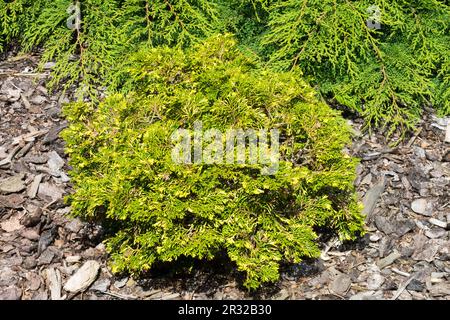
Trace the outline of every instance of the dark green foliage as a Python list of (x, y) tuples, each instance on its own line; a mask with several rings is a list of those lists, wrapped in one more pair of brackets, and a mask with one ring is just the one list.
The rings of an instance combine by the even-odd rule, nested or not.
[(263, 57), (267, 52), (260, 44), (263, 35), (267, 30), (267, 26), (268, 12), (265, 6), (258, 0), (217, 0), (220, 11), (220, 19), (223, 26), (220, 28), (234, 34), (235, 34), (241, 48), (249, 48), (253, 51), (258, 53)]
[(53, 71), (53, 79), (47, 84), (52, 88), (62, 80), (65, 80), (65, 88), (79, 80), (79, 84), (83, 93), (94, 93), (102, 83), (102, 79), (112, 67), (117, 56), (120, 52), (120, 45), (123, 44), (124, 35), (116, 32), (116, 25), (118, 13), (115, 6), (115, 1), (85, 0), (81, 5), (83, 15), (81, 28), (72, 30), (66, 26), (69, 15), (67, 9), (72, 1), (53, 1), (51, 5), (46, 5), (32, 25), (27, 27), (23, 35), (24, 50), (31, 50), (34, 46), (43, 45), (45, 50), (41, 62), (55, 61), (56, 65)]
[[(328, 101), (346, 106), (362, 115), (370, 126), (410, 129), (425, 104), (433, 104), (442, 116), (450, 114), (449, 96), (450, 8), (445, 0), (392, 1), (384, 0), (276, 0), (113, 0), (109, 1), (91, 0), (81, 1), (82, 23), (78, 30), (67, 29), (66, 22), (69, 15), (66, 10), (73, 1), (67, 0), (18, 0), (12, 1), (0, 0), (0, 46), (17, 38), (25, 51), (42, 44), (45, 48), (42, 64), (54, 59), (57, 63), (50, 86), (65, 80), (66, 87), (81, 79), (82, 93), (95, 97), (98, 88), (108, 86), (117, 88), (122, 81), (124, 57), (141, 46), (152, 47), (163, 45), (188, 47), (215, 33), (228, 31), (235, 34), (241, 47), (247, 47), (258, 54), (276, 69), (288, 70), (294, 67), (300, 68), (310, 83), (318, 88)], [(381, 29), (370, 29), (367, 24), (370, 16), (368, 8), (374, 5), (379, 6), (381, 15)]]
[[(307, 75), (311, 83), (318, 84), (322, 92), (328, 97), (359, 112), (372, 124), (410, 127), (420, 112), (423, 105), (431, 102), (444, 114), (449, 114), (449, 95), (450, 17), (450, 8), (446, 1), (430, 0), (409, 1), (397, 0), (361, 0), (357, 1), (321, 0), (288, 0), (284, 1), (272, 1), (268, 9), (270, 16), (269, 22), (270, 30), (265, 36), (264, 43), (275, 48), (271, 56), (272, 63), (284, 70), (298, 65)], [(381, 18), (381, 29), (370, 29), (366, 23), (370, 16), (367, 10), (372, 5), (376, 5), (380, 8)]]
[(8, 1), (2, 0), (0, 3), (0, 51), (2, 51), (4, 46), (12, 41), (21, 37), (21, 33), (30, 25), (30, 21), (39, 13), (42, 8), (43, 1), (36, 1), (22, 0)]
[[(97, 89), (117, 80), (115, 70), (119, 70), (124, 55), (134, 51), (139, 45), (154, 46), (166, 44), (184, 46), (197, 42), (218, 30), (217, 7), (213, 2), (205, 0), (188, 1), (184, 0), (112, 0), (108, 1), (96, 0), (71, 1), (67, 0), (18, 0), (11, 2), (0, 0), (0, 25), (0, 44), (16, 38), (26, 52), (41, 45), (45, 48), (41, 63), (55, 60), (57, 64), (53, 72), (53, 80), (47, 85), (51, 88), (64, 80), (65, 88), (80, 80), (83, 95), (95, 96)], [(79, 28), (69, 29), (66, 23), (70, 16), (67, 10), (73, 3), (79, 3), (81, 14), (81, 24)]]
[[(304, 257), (314, 257), (319, 254), (314, 227), (325, 227), (335, 231), (343, 239), (353, 239), (362, 229), (363, 222), (353, 185), (357, 160), (343, 153), (343, 149), (350, 141), (349, 127), (336, 111), (316, 99), (314, 91), (295, 73), (279, 73), (259, 68), (257, 60), (249, 58), (240, 53), (232, 37), (219, 35), (185, 53), (181, 50), (166, 47), (141, 50), (131, 57), (127, 66), (130, 92), (126, 95), (115, 94), (108, 97), (96, 107), (93, 103), (72, 103), (64, 111), (71, 125), (63, 133), (73, 168), (71, 174), (76, 192), (70, 197), (73, 213), (84, 218), (104, 219), (114, 223), (120, 230), (106, 242), (113, 259), (113, 270), (137, 273), (149, 269), (157, 261), (175, 261), (183, 256), (210, 260), (222, 251), (247, 275), (245, 286), (256, 289), (261, 283), (278, 280), (280, 262), (298, 262)], [(196, 120), (202, 120), (204, 129), (217, 128), (223, 132), (228, 128), (280, 129), (281, 137), (279, 171), (274, 175), (260, 175), (261, 164), (175, 164), (171, 158), (172, 142), (170, 138), (173, 131), (179, 128), (191, 129)]]

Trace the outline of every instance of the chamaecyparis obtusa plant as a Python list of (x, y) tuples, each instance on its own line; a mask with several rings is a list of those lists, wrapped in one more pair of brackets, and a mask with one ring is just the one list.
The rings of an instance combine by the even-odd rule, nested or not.
[[(137, 274), (150, 269), (158, 263), (176, 261), (182, 258), (211, 259), (225, 253), (246, 276), (245, 286), (254, 289), (264, 283), (278, 280), (280, 263), (301, 261), (304, 257), (317, 257), (320, 252), (316, 241), (318, 228), (327, 229), (338, 234), (342, 240), (355, 238), (363, 229), (363, 222), (353, 185), (357, 160), (344, 153), (343, 149), (350, 141), (350, 131), (345, 121), (338, 113), (316, 98), (316, 92), (296, 73), (278, 73), (260, 67), (258, 60), (240, 53), (232, 36), (216, 36), (186, 52), (175, 48), (147, 48), (129, 56), (127, 68), (129, 93), (111, 95), (98, 105), (90, 102), (77, 102), (66, 106), (64, 112), (71, 125), (63, 133), (72, 168), (71, 175), (75, 193), (68, 198), (75, 216), (104, 221), (115, 228), (107, 242), (114, 271), (126, 271)], [(276, 174), (262, 175), (263, 163), (179, 163), (172, 159), (174, 145), (173, 132), (180, 129), (191, 131), (199, 121), (205, 129), (216, 129), (221, 132), (231, 129), (277, 130), (279, 134), (279, 162)], [(209, 141), (202, 141), (205, 150)]]

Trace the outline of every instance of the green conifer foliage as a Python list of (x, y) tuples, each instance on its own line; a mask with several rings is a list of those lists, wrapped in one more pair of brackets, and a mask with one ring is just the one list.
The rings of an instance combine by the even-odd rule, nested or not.
[[(112, 94), (98, 105), (90, 102), (71, 103), (64, 111), (71, 125), (63, 133), (73, 169), (71, 175), (76, 191), (69, 199), (75, 216), (111, 222), (118, 231), (107, 240), (107, 247), (113, 259), (113, 270), (137, 273), (151, 269), (155, 263), (175, 261), (183, 257), (210, 260), (223, 251), (246, 275), (245, 286), (255, 288), (266, 282), (276, 281), (279, 276), (279, 265), (283, 262), (299, 262), (303, 257), (318, 257), (316, 227), (328, 228), (344, 239), (353, 239), (362, 231), (363, 222), (353, 185), (357, 161), (341, 151), (350, 141), (350, 129), (338, 113), (316, 99), (314, 91), (295, 73), (278, 73), (259, 67), (258, 60), (242, 55), (232, 37), (216, 36), (186, 52), (176, 48), (163, 47), (142, 49), (128, 60), (129, 94)], [(175, 143), (170, 138), (174, 130), (179, 128), (192, 129), (196, 121), (203, 121), (203, 130), (215, 128), (223, 132), (230, 128), (280, 130), (280, 164), (275, 175), (261, 175), (261, 163), (229, 164), (177, 164), (170, 157)]]
[[(116, 80), (114, 70), (119, 70), (124, 55), (135, 50), (139, 45), (154, 46), (165, 44), (177, 46), (187, 46), (214, 33), (220, 25), (217, 18), (217, 6), (214, 1), (202, 0), (191, 1), (185, 0), (112, 0), (108, 1), (94, 0), (73, 1), (69, 0), (16, 0), (11, 2), (0, 0), (0, 44), (16, 39), (20, 42), (24, 51), (29, 51), (38, 46), (44, 46), (44, 52), (41, 62), (56, 61), (56, 66), (53, 71), (53, 77), (48, 86), (52, 88), (63, 81), (66, 88), (76, 81), (80, 81), (83, 93), (94, 97), (98, 89)], [(78, 5), (81, 13), (79, 28), (69, 28), (67, 23), (72, 13), (67, 11), (71, 5)]]
[[(42, 64), (53, 59), (57, 63), (50, 86), (63, 82), (67, 87), (80, 79), (83, 92), (95, 96), (99, 87), (117, 87), (122, 80), (124, 56), (141, 46), (154, 47), (164, 45), (188, 47), (216, 33), (228, 31), (236, 34), (241, 47), (248, 47), (271, 62), (275, 69), (288, 70), (294, 67), (300, 68), (312, 85), (317, 87), (328, 101), (346, 106), (364, 116), (369, 125), (410, 129), (426, 103), (435, 106), (441, 115), (450, 115), (449, 91), (450, 7), (446, 0), (421, 0), (415, 1), (393, 0), (275, 0), (113, 0), (109, 1), (91, 0), (76, 1), (68, 0), (0, 0), (0, 47), (14, 40), (18, 41), (26, 51), (40, 45), (45, 47)], [(66, 27), (69, 5), (79, 2), (81, 9), (81, 27), (73, 30)], [(379, 8), (380, 28), (371, 28), (373, 8)]]
[[(268, 1), (260, 0), (266, 4), (270, 15), (269, 22), (270, 30), (264, 37), (264, 44), (274, 49), (270, 59), (278, 68), (287, 69), (297, 66), (304, 71), (311, 83), (319, 85), (321, 91), (328, 97), (359, 112), (372, 124), (410, 127), (424, 104), (433, 103), (442, 114), (449, 114), (449, 95), (450, 15), (450, 8), (446, 1), (432, 0), (407, 1), (401, 0), (360, 0), (356, 1), (342, 0), (300, 0)], [(380, 28), (371, 28), (373, 11), (367, 10), (372, 6), (379, 8)]]
[(35, 1), (23, 0), (8, 1), (2, 0), (0, 3), (0, 53), (4, 48), (4, 46), (21, 37), (21, 34), (26, 27), (30, 25), (30, 20), (36, 17), (42, 8), (43, 1), (39, 0)]

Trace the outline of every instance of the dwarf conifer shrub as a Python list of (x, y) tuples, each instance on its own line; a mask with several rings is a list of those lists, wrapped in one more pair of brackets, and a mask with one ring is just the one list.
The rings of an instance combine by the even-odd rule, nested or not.
[[(343, 239), (353, 239), (362, 229), (363, 223), (353, 186), (357, 161), (342, 151), (350, 141), (350, 130), (340, 114), (315, 98), (315, 92), (296, 73), (278, 73), (259, 67), (256, 59), (240, 53), (233, 39), (227, 35), (214, 37), (188, 51), (165, 47), (142, 50), (132, 56), (128, 65), (130, 91), (126, 94), (112, 94), (99, 104), (77, 102), (66, 106), (64, 112), (71, 125), (63, 132), (72, 168), (71, 175), (76, 191), (69, 199), (75, 216), (111, 222), (118, 230), (106, 242), (111, 255), (113, 270), (137, 273), (150, 269), (155, 263), (175, 261), (180, 258), (212, 259), (223, 251), (246, 275), (245, 286), (256, 289), (261, 283), (277, 280), (281, 262), (298, 262), (305, 257), (316, 257), (319, 253), (316, 230), (321, 227), (335, 232)], [(262, 174), (263, 163), (246, 163), (195, 162), (188, 164), (174, 162), (172, 155), (175, 145), (172, 134), (177, 129), (193, 130), (200, 120), (204, 130), (213, 128), (222, 133), (231, 128), (279, 130), (279, 169), (273, 174)], [(213, 143), (205, 139), (200, 145), (205, 150)]]

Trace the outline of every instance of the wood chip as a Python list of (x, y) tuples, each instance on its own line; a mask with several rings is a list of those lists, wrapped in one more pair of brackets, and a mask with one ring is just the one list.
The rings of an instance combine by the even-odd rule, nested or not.
[(36, 196), (38, 192), (39, 186), (42, 180), (43, 176), (42, 174), (38, 174), (34, 179), (29, 188), (27, 194), (30, 199), (34, 199)]
[(446, 128), (446, 134), (445, 139), (444, 141), (448, 143), (450, 143), (450, 122), (449, 120)]
[(370, 221), (372, 217), (371, 217), (376, 205), (379, 198), (384, 191), (385, 190), (386, 180), (384, 176), (383, 177), (380, 182), (372, 187), (366, 194), (363, 200), (364, 210), (363, 208), (363, 213), (366, 217), (366, 221)]
[(100, 264), (97, 261), (91, 260), (85, 263), (81, 268), (77, 270), (73, 276), (69, 278), (67, 282), (64, 286), (64, 290), (72, 293), (76, 293), (85, 291), (96, 279), (100, 268)]
[(178, 293), (174, 293), (170, 294), (164, 295), (161, 297), (161, 300), (172, 300), (180, 297), (180, 294)]
[(44, 135), (49, 131), (47, 130), (41, 130), (39, 131), (33, 132), (22, 135), (17, 137), (13, 139), (12, 145), (18, 145), (21, 143), (25, 142), (29, 142), (33, 141), (38, 137)]
[(0, 224), (1, 229), (2, 229), (6, 232), (13, 232), (19, 230), (24, 227), (20, 224), (20, 219), (16, 216), (14, 216), (9, 219), (10, 220), (5, 221)]
[(25, 184), (23, 180), (24, 176), (24, 174), (20, 174), (1, 180), (0, 181), (0, 192), (2, 192), (6, 194), (14, 193), (18, 193), (22, 191), (26, 188)]
[(31, 104), (27, 98), (24, 94), (21, 94), (21, 98), (23, 102), (23, 103), (28, 110), (31, 110), (32, 109), (32, 105)]
[(22, 205), (25, 201), (24, 197), (22, 195), (18, 194), (9, 194), (11, 195), (4, 196), (0, 195), (0, 206), (3, 206), (7, 208), (17, 209), (22, 208)]
[(17, 146), (9, 153), (8, 157), (0, 161), (0, 167), (10, 164), (13, 158), (16, 154), (22, 147), (21, 146)]
[(29, 152), (32, 147), (34, 143), (34, 141), (28, 143), (16, 154), (15, 158), (18, 159), (24, 156)]
[(391, 268), (392, 271), (398, 274), (406, 277), (410, 277), (410, 273), (404, 272), (399, 270), (395, 268)]
[(413, 275), (404, 282), (398, 289), (395, 293), (391, 300), (396, 300), (403, 292), (409, 284), (415, 277), (415, 275)]
[(47, 281), (47, 285), (49, 288), (51, 296), (51, 300), (64, 300), (65, 296), (63, 298), (61, 295), (61, 275), (59, 270), (52, 268), (45, 270), (45, 274)]
[(377, 262), (377, 266), (381, 269), (382, 269), (390, 265), (396, 261), (394, 260), (396, 260), (402, 256), (399, 252), (395, 251), (386, 257), (382, 259)]
[(104, 292), (100, 292), (102, 293), (114, 297), (125, 300), (137, 300), (138, 298), (138, 297), (130, 295), (126, 295), (112, 292), (108, 291)]
[(439, 227), (446, 229), (447, 227), (447, 222), (442, 221), (434, 218), (430, 218), (429, 221), (432, 224)]
[(421, 126), (416, 132), (415, 134), (409, 141), (406, 145), (406, 148), (411, 148), (411, 147), (414, 143), (418, 136), (419, 136), (423, 129)]
[(43, 140), (43, 144), (49, 144), (57, 139), (58, 139), (59, 135), (60, 132), (68, 126), (67, 124), (64, 124), (59, 126), (51, 128)]

